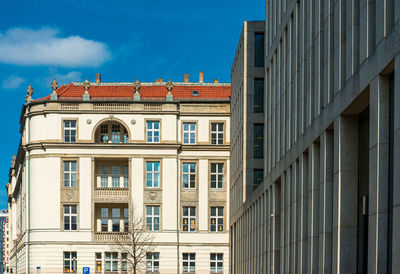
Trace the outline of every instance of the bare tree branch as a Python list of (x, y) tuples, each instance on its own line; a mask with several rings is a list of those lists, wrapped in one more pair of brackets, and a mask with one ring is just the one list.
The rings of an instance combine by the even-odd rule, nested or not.
[(127, 253), (127, 258), (128, 266), (133, 272), (135, 274), (139, 271), (146, 271), (146, 259), (147, 253), (152, 252), (154, 249), (153, 243), (154, 235), (144, 230), (144, 221), (142, 217), (136, 216), (134, 209), (131, 209), (128, 220), (128, 231), (116, 238), (115, 242), (113, 244), (113, 248), (122, 253)]

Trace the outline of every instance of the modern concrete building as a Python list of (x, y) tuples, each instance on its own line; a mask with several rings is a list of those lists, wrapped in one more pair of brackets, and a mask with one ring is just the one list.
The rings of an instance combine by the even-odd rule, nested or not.
[[(264, 182), (249, 195), (245, 192), (253, 182), (243, 175), (243, 186), (237, 184), (232, 171), (231, 200), (231, 273), (400, 273), (400, 168), (400, 134), (400, 4), (396, 1), (385, 0), (359, 1), (267, 1), (265, 32), (264, 151)], [(232, 73), (232, 99), (241, 82), (245, 82), (248, 77), (244, 72), (241, 77)], [(237, 152), (232, 152), (232, 164), (243, 160), (246, 156), (236, 157), (247, 150), (244, 144)], [(240, 124), (240, 118), (232, 115), (232, 125)], [(237, 136), (240, 128), (233, 126), (231, 136)], [(240, 65), (235, 61), (232, 71), (240, 70)], [(252, 101), (249, 96), (240, 101), (246, 106), (246, 100)], [(236, 199), (246, 196), (239, 206)], [(235, 60), (240, 58), (241, 51), (238, 51)], [(233, 109), (238, 102), (231, 100)], [(244, 43), (242, 37), (239, 46)]]
[(160, 79), (152, 83), (102, 83), (99, 74), (96, 82), (73, 83), (59, 87), (55, 81), (51, 84), (53, 91), (49, 96), (36, 100), (32, 99), (33, 90), (30, 86), (21, 115), (21, 142), (10, 169), (10, 180), (8, 184), (11, 239), (13, 243), (10, 255), (13, 273), (51, 273), (73, 272), (76, 265), (77, 273), (82, 273), (84, 267), (90, 267), (90, 273), (131, 273), (126, 260), (128, 254), (115, 249), (115, 239), (127, 232), (130, 211), (144, 218), (143, 230), (154, 235), (153, 241), (154, 249), (146, 255), (146, 268), (143, 273), (211, 272), (228, 273), (229, 261), (229, 211), (228, 207), (230, 167), (230, 84), (214, 82), (205, 83), (201, 72), (199, 82), (190, 82), (187, 74), (183, 82), (165, 82)]

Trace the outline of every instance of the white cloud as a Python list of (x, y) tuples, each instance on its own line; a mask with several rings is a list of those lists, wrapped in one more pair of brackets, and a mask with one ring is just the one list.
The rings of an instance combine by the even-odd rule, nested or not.
[(111, 58), (111, 54), (108, 49), (106, 44), (99, 42), (82, 38), (78, 36), (60, 37), (58, 30), (53, 28), (44, 28), (36, 30), (24, 28), (12, 28), (4, 33), (0, 33), (0, 62), (10, 64), (29, 66), (42, 65), (49, 65), (63, 67), (98, 67)]
[(19, 88), (24, 81), (25, 83), (25, 79), (18, 76), (11, 76), (3, 80), (1, 87), (5, 89), (12, 89)]
[(76, 71), (72, 71), (65, 74), (55, 74), (53, 78), (53, 79), (56, 78), (56, 79), (59, 84), (60, 85), (64, 84), (68, 84), (72, 82), (78, 82), (82, 80), (81, 78), (82, 74), (82, 73)]

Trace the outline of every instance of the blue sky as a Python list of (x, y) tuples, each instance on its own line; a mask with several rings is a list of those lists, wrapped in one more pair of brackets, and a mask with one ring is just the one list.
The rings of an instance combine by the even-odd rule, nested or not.
[(242, 25), (244, 20), (265, 20), (265, 0), (227, 0), (223, 1), (207, 0), (202, 1), (120, 0), (82, 0), (78, 1), (44, 0), (27, 1), (15, 0), (1, 0), (0, 7), (0, 93), (2, 97), (0, 106), (3, 111), (4, 131), (0, 157), (0, 208), (7, 208), (7, 197), (4, 185), (7, 181), (11, 157), (16, 152), (20, 138), (19, 129), (20, 113), (28, 84), (31, 83), (34, 89), (33, 99), (51, 94), (50, 83), (55, 76), (59, 84), (85, 80), (94, 81), (96, 73), (101, 73), (103, 82), (128, 81), (153, 81), (157, 78), (171, 79), (173, 81), (183, 81), (183, 73), (189, 73), (191, 81), (198, 81), (198, 74), (200, 70), (204, 71), (204, 81), (210, 82), (216, 77), (222, 82), (230, 82), (230, 70)]

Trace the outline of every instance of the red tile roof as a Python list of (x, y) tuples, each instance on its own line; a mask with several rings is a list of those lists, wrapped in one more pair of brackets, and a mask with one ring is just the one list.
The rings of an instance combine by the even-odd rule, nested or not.
[[(230, 99), (231, 89), (229, 84), (197, 83), (173, 83), (172, 95), (174, 100), (225, 100)], [(116, 83), (92, 83), (88, 91), (91, 100), (133, 100), (134, 91), (135, 91), (133, 84), (127, 83), (120, 84)], [(140, 97), (141, 101), (164, 101), (168, 92), (166, 87), (166, 83), (142, 83), (140, 90)], [(82, 83), (72, 83), (67, 85), (63, 85), (56, 90), (58, 96), (58, 100), (82, 100), (85, 90)], [(50, 95), (36, 100), (37, 101), (50, 100)], [(198, 96), (193, 96), (193, 91), (198, 91)]]

